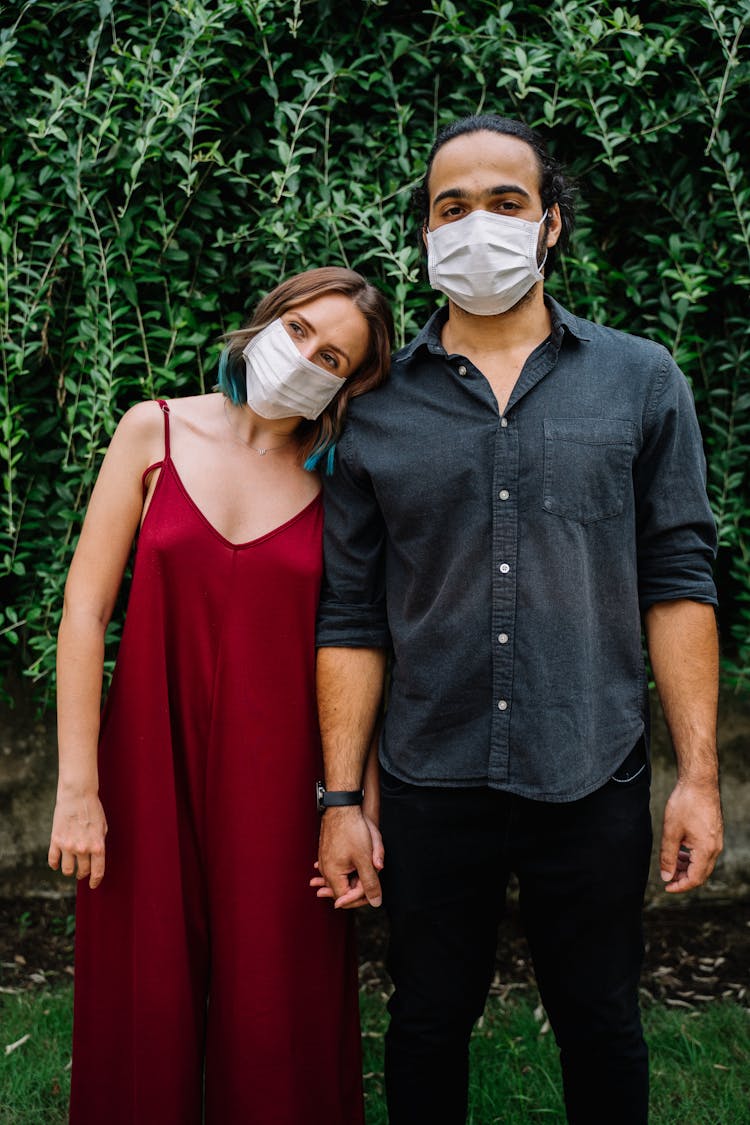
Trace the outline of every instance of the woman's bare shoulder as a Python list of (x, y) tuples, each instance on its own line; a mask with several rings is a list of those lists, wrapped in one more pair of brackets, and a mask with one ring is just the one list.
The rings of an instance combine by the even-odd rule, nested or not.
[(177, 398), (168, 402), (170, 418), (180, 425), (185, 425), (197, 433), (211, 433), (223, 417), (224, 395), (218, 391), (207, 394)]
[(161, 401), (165, 403), (170, 420), (200, 429), (212, 424), (215, 419), (221, 415), (224, 396), (219, 392), (202, 395), (189, 396), (166, 400), (151, 400), (138, 403), (128, 409), (119, 422), (113, 440), (141, 446), (163, 443), (165, 424)]
[(122, 416), (118, 424), (116, 432), (125, 434), (134, 438), (148, 437), (164, 430), (163, 414), (160, 404), (155, 400), (149, 400), (140, 402), (129, 408)]
[(133, 406), (121, 417), (111, 441), (107, 456), (108, 460), (145, 467), (162, 459), (164, 451), (164, 417), (159, 403), (155, 401), (143, 401)]

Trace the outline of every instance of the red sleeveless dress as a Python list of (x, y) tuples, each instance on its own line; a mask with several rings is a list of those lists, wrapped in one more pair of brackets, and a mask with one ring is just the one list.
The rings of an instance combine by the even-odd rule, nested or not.
[(98, 889), (78, 885), (71, 1123), (77, 1125), (356, 1125), (363, 1123), (357, 980), (351, 916), (316, 898), (308, 883), (318, 843), (313, 781), (322, 771), (314, 692), (314, 626), (321, 571), (322, 508), (319, 497), (274, 531), (248, 543), (231, 544), (212, 527), (188, 495), (170, 458), (168, 408), (164, 403), (165, 458), (139, 538), (124, 632), (102, 724), (99, 755), (100, 793), (108, 823), (106, 875)]

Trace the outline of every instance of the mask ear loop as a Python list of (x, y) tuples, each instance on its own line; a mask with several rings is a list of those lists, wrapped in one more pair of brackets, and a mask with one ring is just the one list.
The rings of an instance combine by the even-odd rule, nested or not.
[[(548, 255), (548, 250), (545, 248), (545, 253), (541, 263), (537, 263), (537, 270), (542, 275)], [(539, 222), (539, 227), (540, 231), (543, 223), (544, 225), (549, 213), (549, 209), (546, 209)]]

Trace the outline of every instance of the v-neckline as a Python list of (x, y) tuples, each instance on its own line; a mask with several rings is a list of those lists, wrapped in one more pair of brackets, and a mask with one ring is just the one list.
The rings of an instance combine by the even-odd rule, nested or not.
[(162, 473), (156, 487), (149, 509), (143, 521), (147, 518), (156, 497), (164, 469), (169, 468), (179, 489), (190, 507), (213, 536), (229, 549), (234, 550), (240, 550), (260, 544), (265, 540), (279, 534), (302, 517), (312, 508), (321, 502), (322, 489), (318, 491), (314, 497), (298, 511), (281, 524), (254, 538), (243, 542), (235, 543), (222, 534), (211, 522), (190, 494), (183, 481), (172, 459), (169, 455), (161, 464)]

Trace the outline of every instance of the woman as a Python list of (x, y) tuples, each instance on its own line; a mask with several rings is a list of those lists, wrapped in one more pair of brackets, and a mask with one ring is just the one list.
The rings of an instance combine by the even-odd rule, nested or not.
[[(321, 570), (321, 510), (318, 475), (303, 468), (330, 461), (349, 398), (379, 385), (387, 376), (393, 321), (382, 295), (351, 270), (324, 267), (288, 279), (260, 302), (247, 330), (233, 333), (220, 363), (219, 394), (137, 405), (122, 418), (104, 460), (67, 581), (58, 657), (60, 775), (48, 862), (79, 881), (71, 1120), (76, 1125), (193, 1125), (355, 1123), (362, 1121), (356, 970), (348, 918), (308, 901), (307, 872), (318, 847), (314, 783), (321, 769), (314, 696), (314, 624)], [(135, 532), (140, 528), (132, 585), (117, 667), (99, 730), (104, 637)]]

